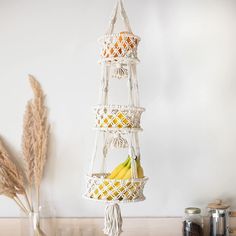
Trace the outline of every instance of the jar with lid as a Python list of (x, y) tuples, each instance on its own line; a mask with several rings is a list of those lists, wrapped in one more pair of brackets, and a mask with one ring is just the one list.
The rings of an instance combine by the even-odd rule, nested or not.
[(183, 221), (183, 236), (203, 236), (203, 219), (201, 215), (201, 209), (193, 207), (190, 207), (185, 209), (185, 215)]
[(208, 204), (208, 211), (210, 231), (209, 234), (211, 236), (227, 236), (232, 235), (230, 234), (236, 235), (236, 229), (232, 229), (229, 224), (229, 218), (232, 217), (236, 217), (236, 211), (231, 211), (230, 209), (230, 205), (224, 203), (220, 200), (216, 200), (215, 202), (211, 203)]

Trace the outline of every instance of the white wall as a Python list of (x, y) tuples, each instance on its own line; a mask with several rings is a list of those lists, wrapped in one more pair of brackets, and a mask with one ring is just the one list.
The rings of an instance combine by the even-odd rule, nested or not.
[[(234, 182), (236, 178), (236, 144), (236, 79), (236, 1), (232, 1), (150, 0), (143, 1), (126, 0), (126, 7), (135, 33), (142, 37), (139, 53), (141, 62), (138, 67), (142, 104), (147, 109), (143, 117), (144, 131), (141, 135), (141, 141), (143, 164), (146, 174), (150, 179), (145, 192), (147, 200), (141, 203), (123, 206), (123, 214), (129, 216), (181, 216), (184, 208), (191, 205), (205, 207), (208, 202), (218, 198), (223, 198), (236, 207), (236, 188)], [(102, 216), (104, 205), (85, 200), (81, 196), (85, 188), (84, 175), (88, 169), (95, 132), (91, 129), (94, 117), (91, 106), (97, 103), (100, 74), (100, 67), (97, 63), (99, 50), (97, 39), (105, 31), (114, 1), (106, 0), (52, 0), (48, 1), (0, 0), (0, 132), (14, 153), (20, 157), (20, 144), (22, 129), (22, 118), (26, 102), (32, 95), (26, 78), (28, 73), (34, 74), (40, 81), (47, 95), (47, 104), (50, 109), (50, 120), (52, 124), (51, 147), (48, 165), (45, 176), (44, 189), (44, 196), (48, 201), (52, 201), (58, 216)], [(0, 216), (15, 216), (19, 214), (16, 206), (8, 199), (1, 197), (0, 204)]]

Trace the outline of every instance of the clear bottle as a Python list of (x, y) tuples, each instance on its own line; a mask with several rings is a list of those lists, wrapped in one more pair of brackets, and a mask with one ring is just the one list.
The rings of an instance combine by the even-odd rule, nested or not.
[(203, 236), (203, 219), (201, 215), (201, 209), (193, 207), (190, 207), (185, 209), (185, 215), (183, 221), (183, 236)]

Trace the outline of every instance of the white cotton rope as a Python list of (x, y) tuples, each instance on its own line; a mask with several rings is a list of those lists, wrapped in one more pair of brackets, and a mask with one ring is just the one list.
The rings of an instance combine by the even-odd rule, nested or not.
[(92, 156), (90, 168), (90, 172), (89, 172), (91, 176), (92, 174), (94, 169), (94, 165), (97, 152), (98, 144), (99, 131), (97, 131), (96, 134), (94, 146), (94, 151)]
[(103, 230), (106, 235), (111, 236), (119, 236), (122, 232), (122, 218), (120, 208), (118, 204), (116, 203), (114, 204), (107, 204), (106, 208), (105, 209), (105, 215), (104, 230)]
[(132, 33), (132, 31), (129, 21), (128, 17), (123, 4), (123, 0), (118, 0), (120, 5), (120, 12), (121, 16), (123, 19), (125, 26), (128, 31)]

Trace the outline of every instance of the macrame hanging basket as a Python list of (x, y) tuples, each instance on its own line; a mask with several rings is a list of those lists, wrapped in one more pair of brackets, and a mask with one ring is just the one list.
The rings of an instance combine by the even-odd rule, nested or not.
[(145, 109), (140, 107), (136, 107), (117, 105), (102, 105), (95, 107), (96, 118), (96, 122), (95, 127), (96, 128), (103, 130), (116, 130), (123, 129), (121, 130), (129, 129), (127, 130), (137, 131), (142, 130), (140, 126), (140, 122), (141, 116), (142, 114)]
[[(137, 54), (138, 45), (140, 41), (139, 37), (133, 34), (123, 4), (123, 0), (117, 0), (110, 22), (109, 28), (104, 36), (100, 37), (99, 42), (101, 46), (100, 60), (99, 61), (102, 69), (100, 97), (99, 105), (94, 108), (96, 118), (94, 127), (96, 131), (95, 145), (89, 173), (86, 177), (86, 190), (84, 196), (87, 199), (106, 203), (104, 229), (104, 233), (110, 236), (119, 236), (122, 231), (122, 219), (119, 204), (122, 203), (136, 202), (146, 200), (143, 191), (148, 178), (143, 175), (143, 171), (140, 165), (140, 153), (138, 132), (142, 130), (141, 125), (141, 116), (145, 109), (139, 106), (139, 95), (136, 71), (136, 65), (139, 60)], [(129, 165), (128, 174), (123, 177), (117, 177), (111, 178), (111, 169), (106, 170), (106, 160), (112, 153), (112, 148), (121, 149), (127, 149), (128, 161)], [(127, 79), (128, 83), (129, 98), (128, 105), (119, 105), (109, 104), (108, 94), (109, 88), (109, 82), (110, 78)], [(125, 28), (122, 32), (114, 33), (114, 26), (118, 16), (119, 13), (124, 22)], [(95, 170), (94, 164), (97, 159), (101, 162), (100, 170)], [(102, 142), (97, 141), (102, 138)], [(101, 149), (98, 145), (102, 145)]]
[(104, 62), (114, 63), (118, 62), (123, 63), (135, 63), (139, 62), (137, 55), (137, 49), (140, 38), (132, 33), (126, 32), (119, 32), (121, 33), (113, 34), (108, 34), (102, 37), (98, 40), (99, 42), (102, 46), (102, 50), (100, 56), (100, 62)]
[(147, 179), (146, 177), (138, 179), (139, 178), (125, 180), (111, 179), (106, 179), (106, 176), (110, 175), (108, 174), (104, 174), (98, 173), (100, 174), (93, 174), (92, 176), (88, 175), (86, 180), (87, 186), (86, 190), (85, 197), (91, 200), (95, 200), (109, 202), (113, 202), (115, 203), (120, 202), (124, 203), (131, 202), (136, 202), (145, 200), (145, 198), (143, 192), (144, 187), (146, 183)]

